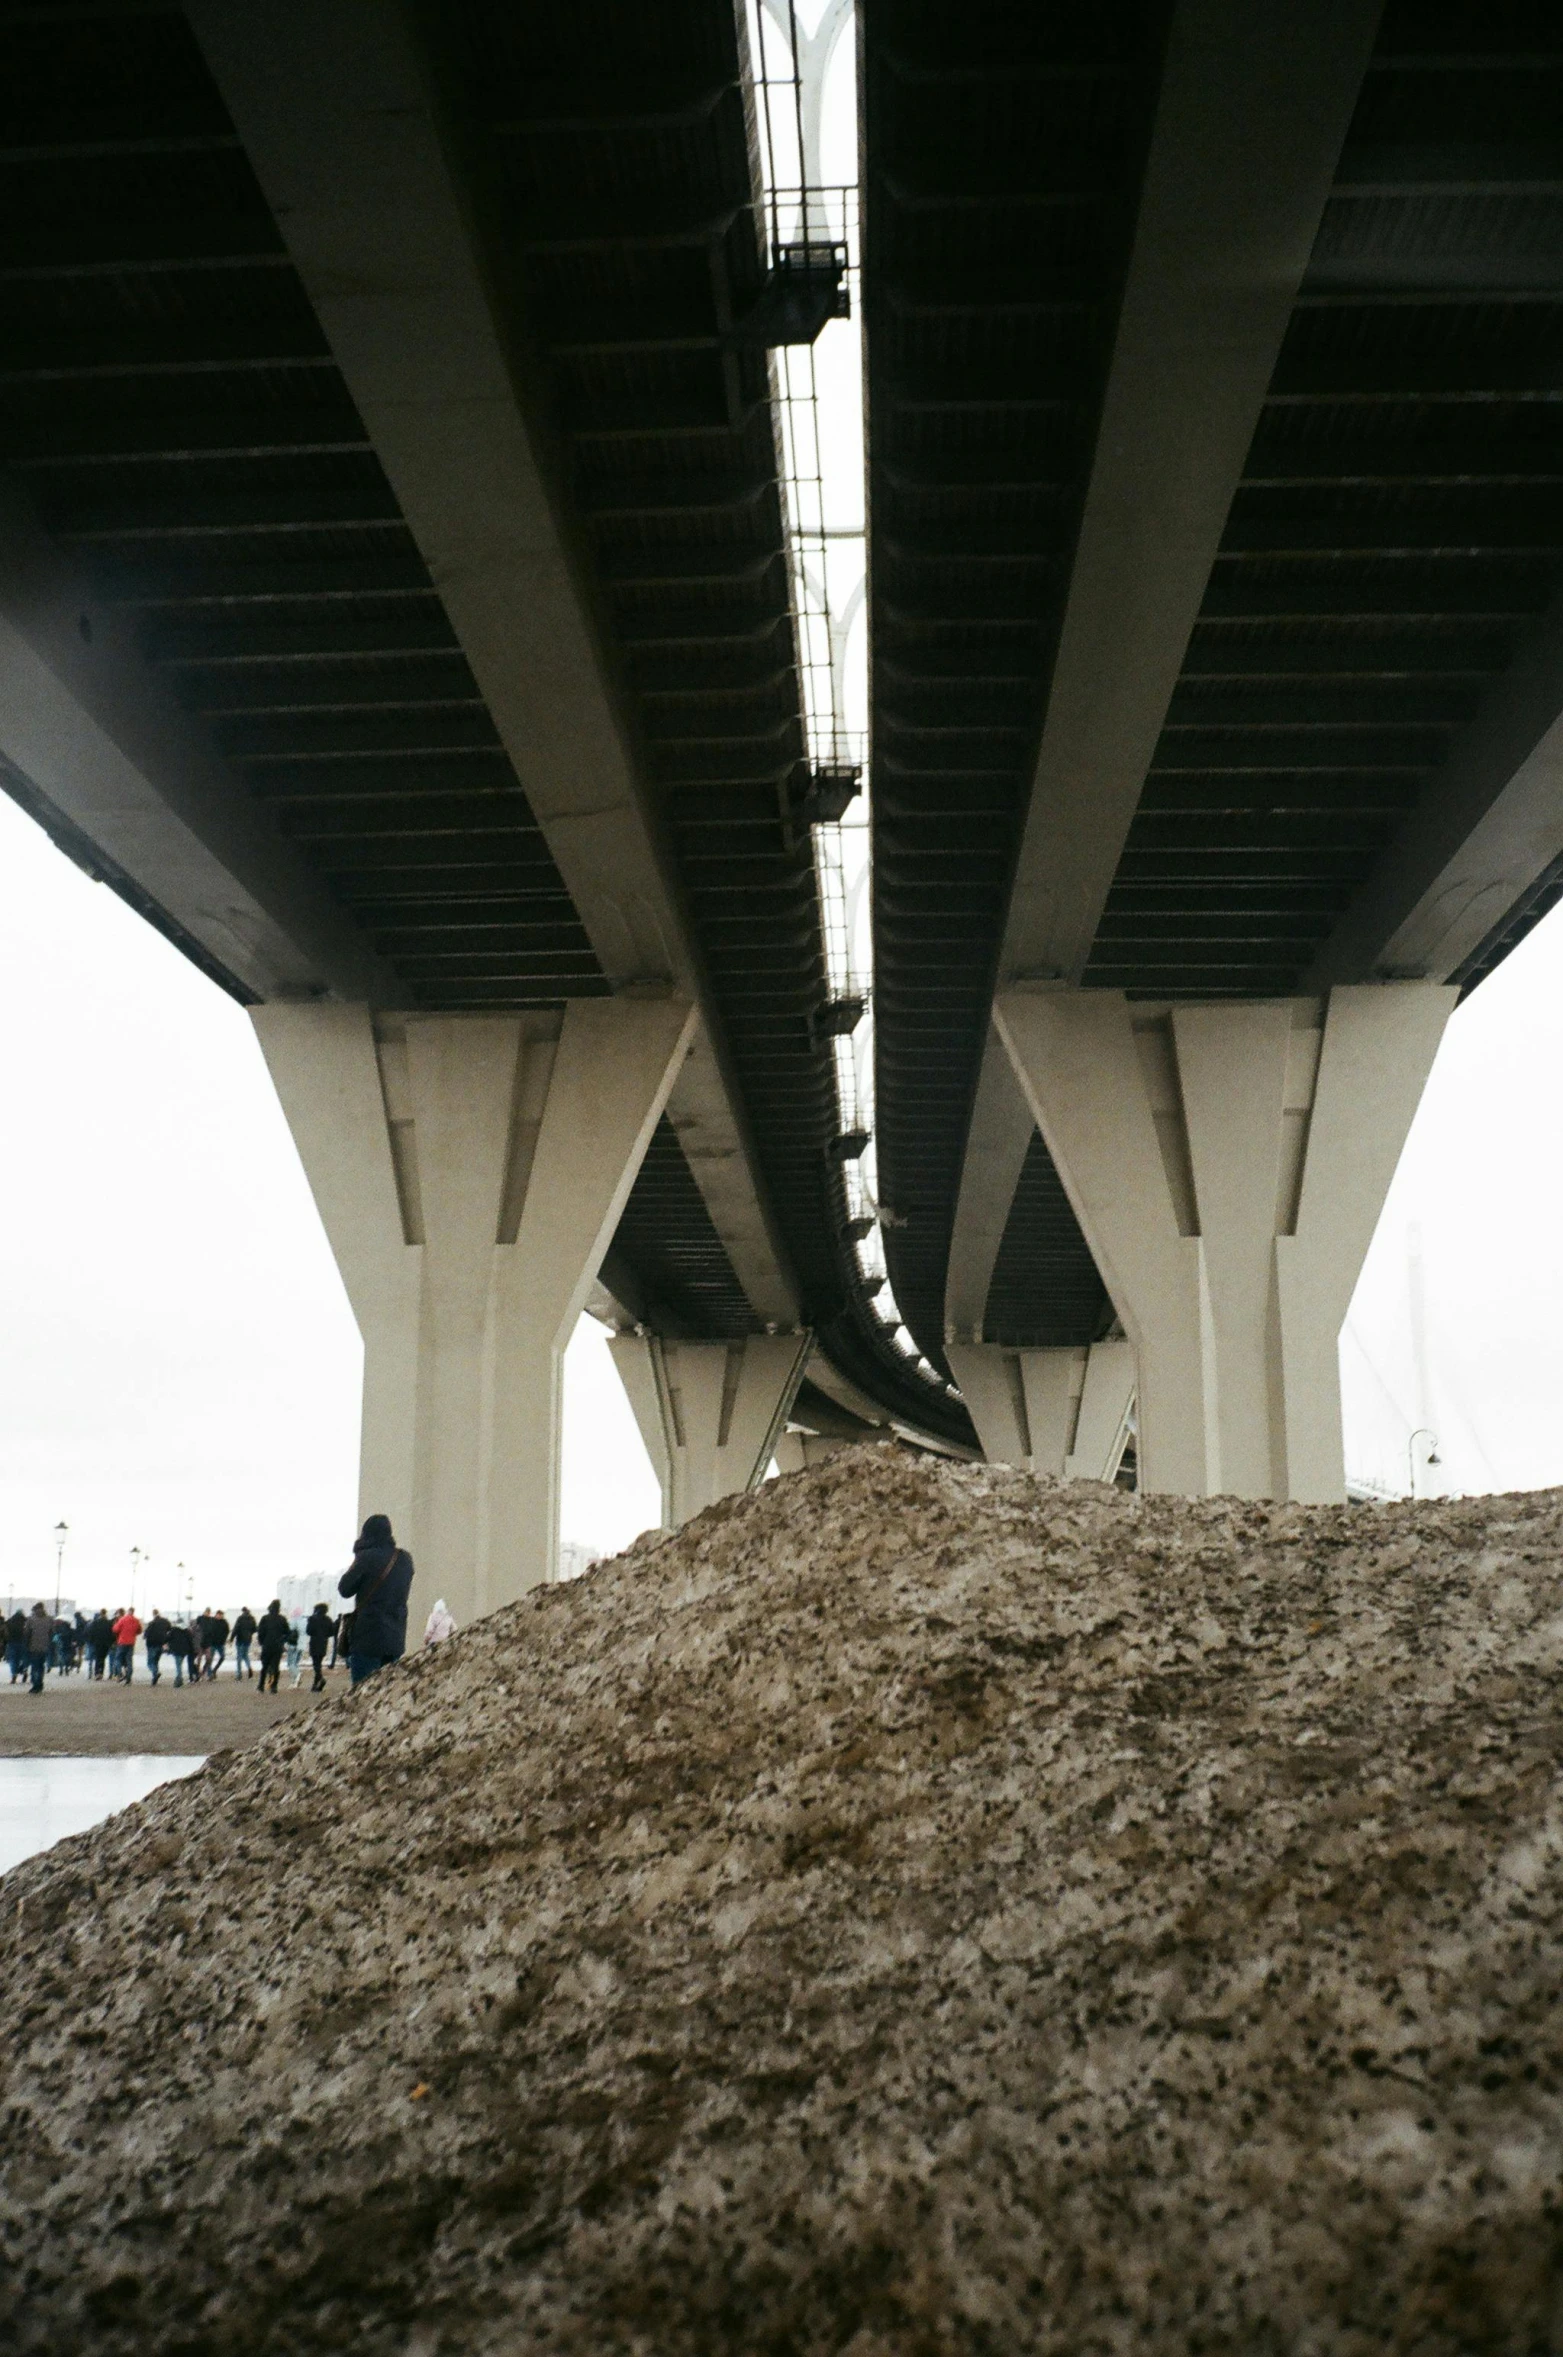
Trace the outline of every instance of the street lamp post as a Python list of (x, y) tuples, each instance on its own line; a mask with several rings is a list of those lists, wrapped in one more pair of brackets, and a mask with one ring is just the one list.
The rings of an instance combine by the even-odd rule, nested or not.
[(1430, 1467), (1439, 1465), (1441, 1460), (1438, 1454), (1438, 1436), (1430, 1428), (1419, 1427), (1412, 1432), (1408, 1441), (1408, 1480), (1410, 1496), (1414, 1501), (1417, 1497), (1415, 1449), (1417, 1440), (1425, 1437), (1431, 1444), (1424, 1463)]
[(56, 1553), (56, 1583), (54, 1607), (55, 1617), (59, 1618), (63, 1581), (63, 1556), (68, 1535), (68, 1525), (63, 1519), (53, 1527)]
[(144, 1559), (142, 1551), (138, 1546), (133, 1545), (130, 1550), (130, 1588), (128, 1610), (134, 1614), (138, 1574)]

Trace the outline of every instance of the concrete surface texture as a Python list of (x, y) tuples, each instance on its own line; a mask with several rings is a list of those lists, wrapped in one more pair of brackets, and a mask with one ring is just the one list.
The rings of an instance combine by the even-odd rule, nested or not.
[[(1563, 1494), (1367, 1509), (1146, 1497), (861, 1449), (729, 1501), (564, 1588), (549, 1587), (6, 1878), (0, 1968), (11, 1996), (0, 2129), (0, 2300), (17, 2357), (193, 2351), (809, 2357), (1139, 2351), (1462, 2357), (1553, 2348), (1559, 2328), (1560, 1902), (1555, 1689), (1563, 1655)], [(210, 1871), (241, 1830), (244, 1872)]]

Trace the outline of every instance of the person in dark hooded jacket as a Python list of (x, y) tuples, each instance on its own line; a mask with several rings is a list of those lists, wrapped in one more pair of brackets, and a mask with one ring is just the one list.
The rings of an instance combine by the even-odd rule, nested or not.
[(370, 1514), (354, 1547), (354, 1563), (339, 1581), (339, 1594), (355, 1600), (355, 1613), (349, 1658), (350, 1681), (354, 1687), (389, 1663), (400, 1659), (405, 1649), (408, 1596), (414, 1573), (412, 1557), (395, 1542), (389, 1517), (383, 1514)]
[(156, 1686), (160, 1681), (160, 1667), (163, 1654), (168, 1647), (172, 1624), (161, 1611), (155, 1609), (145, 1628), (144, 1635), (147, 1662), (152, 1685)]
[(28, 1618), (28, 1641), (30, 1680), (30, 1692), (34, 1694), (43, 1692), (46, 1671), (54, 1623), (46, 1605), (40, 1600), (34, 1607)]
[(108, 1613), (100, 1608), (90, 1625), (88, 1635), (88, 1649), (90, 1660), (90, 1676), (95, 1679), (102, 1679), (114, 1648), (113, 1625)]
[(269, 1680), (272, 1693), (277, 1693), (281, 1661), (290, 1633), (290, 1624), (281, 1611), (280, 1602), (274, 1599), (259, 1621), (257, 1635), (262, 1668), (257, 1692), (265, 1694)]
[(189, 1628), (177, 1620), (170, 1625), (166, 1642), (167, 1655), (173, 1664), (175, 1688), (184, 1688), (188, 1670), (191, 1686), (195, 1682), (193, 1674), (193, 1642)]
[(308, 1646), (313, 1673), (312, 1692), (325, 1690), (324, 1657), (332, 1638), (333, 1622), (328, 1606), (322, 1601), (317, 1601), (306, 1624), (304, 1633)]
[(248, 1606), (244, 1604), (233, 1624), (232, 1633), (235, 1646), (235, 1678), (253, 1677), (255, 1673), (250, 1658), (251, 1644), (257, 1633), (258, 1623)]

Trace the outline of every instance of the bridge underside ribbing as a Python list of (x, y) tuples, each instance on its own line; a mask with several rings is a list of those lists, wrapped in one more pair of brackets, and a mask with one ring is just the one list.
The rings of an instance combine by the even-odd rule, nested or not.
[[(572, 505), (584, 523), (611, 641), (621, 650), (648, 776), (779, 1227), (795, 1267), (806, 1316), (841, 1369), (891, 1412), (956, 1439), (970, 1438), (963, 1411), (894, 1353), (856, 1277), (841, 1166), (827, 1152), (838, 1125), (833, 1068), (813, 1018), (829, 994), (805, 798), (809, 782), (779, 483), (769, 355), (736, 332), (762, 293), (766, 256), (754, 217), (747, 108), (732, 8), (686, 0), (671, 11), (598, 6), (516, 26), (505, 8), (468, 6), (462, 13), (468, 118), (509, 119), (488, 183), (504, 247), (522, 257), (526, 308), (551, 386)], [(657, 1216), (638, 1189), (636, 1222)]]
[[(1296, 988), (1490, 700), (1563, 575), (1563, 468), (1555, 423), (1563, 333), (1563, 154), (1556, 141), (1563, 99), (1563, 38), (1553, 11), (1481, 12), (1393, 5), (1384, 19), (1152, 765), (1088, 961), (1088, 982), (1177, 998), (1283, 994)], [(1552, 902), (1529, 898), (1523, 910), (1493, 912), (1508, 947)], [(1495, 962), (1485, 944), (1452, 978), (1475, 979)]]
[[(813, 1330), (837, 1416), (875, 1415), (969, 1446), (961, 1403), (892, 1343), (848, 1236), (787, 536), (749, 63), (732, 0), (597, 0), (551, 15), (480, 0), (415, 12), (282, 0), (260, 20), (236, 0), (0, 7), (1, 784), (210, 973), (249, 1001), (320, 996), (429, 1016), (544, 1015), (591, 1000), (679, 995), (704, 1021), (624, 1208), (605, 1272), (623, 1307), (672, 1339), (731, 1343), (769, 1327)], [(1112, 1326), (1108, 1288), (991, 1028), (995, 993), (1120, 992), (1145, 1007), (1286, 998), (1394, 979), (1473, 988), (1563, 894), (1563, 478), (1551, 423), (1563, 385), (1563, 30), (1542, 5), (1125, 0), (1044, 10), (864, 0), (860, 41), (878, 1182), (893, 1293), (919, 1348), (1086, 1349)]]
[[(443, 592), (287, 240), (263, 173), (202, 52), (210, 12), (146, 8), (0, 11), (7, 95), (0, 154), (0, 256), (8, 330), (0, 360), (0, 442), (26, 510), (80, 581), (84, 605), (131, 624), (135, 656), (218, 762), (231, 794), (320, 886), (401, 1007), (449, 1014), (543, 1009), (610, 992), (595, 931)], [(808, 826), (797, 816), (807, 778), (767, 353), (732, 332), (761, 290), (765, 268), (737, 23), (725, 0), (689, 0), (648, 14), (611, 0), (546, 20), (472, 2), (432, 26), (451, 150), (492, 280), (515, 393), (549, 474), (549, 495), (672, 900), (686, 929), (722, 1069), (802, 1317), (885, 1410), (966, 1436), (959, 1404), (912, 1374), (861, 1293), (845, 1228), (830, 1055), (812, 1020), (827, 992)], [(676, 1107), (658, 1130), (610, 1257), (627, 1293), (687, 1333), (726, 1336), (761, 1324), (685, 1159)], [(19, 778), (18, 791), (76, 856), (94, 861), (93, 838)], [(99, 871), (156, 913), (157, 887), (103, 855)]]
[[(1310, 184), (1304, 106), (1283, 77), (1229, 120), (1229, 147), (1252, 192), (1233, 212), (1234, 249), (1271, 207), (1276, 284), (1297, 270), (1291, 303), (1233, 359), (1213, 346), (1180, 425), (1179, 354), (1202, 329), (1193, 272), (1180, 325), (1177, 268), (1194, 246), (1186, 224), (1151, 291), (1162, 313), (1135, 342), (1158, 213), (1216, 167), (1184, 85), (1196, 10), (959, 11), (884, 0), (865, 15), (865, 234), (870, 422), (880, 1172), (900, 1222), (886, 1239), (892, 1278), (915, 1335), (933, 1354), (943, 1342), (952, 1225), (994, 986), (1109, 988), (1149, 1001), (1259, 998), (1400, 974), (1475, 985), (1563, 893), (1555, 814), (1538, 823), (1539, 790), (1504, 832), (1500, 788), (1562, 706), (1563, 481), (1552, 423), (1560, 381), (1563, 44), (1554, 12), (1391, 5), (1378, 26), (1318, 18), (1318, 44), (1364, 48), (1332, 133), (1321, 59)], [(992, 1269), (985, 1330), (1013, 1345), (1089, 1342), (1103, 1303), (1090, 1254), (1039, 1138), (1028, 1153)], [(1124, 674), (1148, 676), (1181, 598), (1187, 611), (1139, 759), (1115, 779), (1106, 707)], [(1116, 548), (1118, 613), (1097, 613), (1095, 686), (1068, 634), (1103, 549)], [(1151, 528), (1158, 456), (1173, 483), (1225, 485), (1204, 551), (1191, 514)], [(1105, 502), (1126, 482), (1125, 442), (1145, 453), (1138, 551), (1115, 544)], [(1049, 829), (1049, 743), (1058, 740), (1075, 804)], [(1462, 872), (1455, 854), (1486, 823), (1495, 844), (1484, 871)], [(1439, 900), (1471, 916), (1446, 942)], [(1234, 379), (1263, 362), (1246, 410)], [(1314, 71), (1298, 17), (1298, 76)]]
[[(902, 1220), (885, 1241), (896, 1297), (923, 1348), (942, 1356), (946, 1268), (973, 1090), (987, 1039), (998, 955), (1099, 419), (1164, 31), (1137, 5), (1026, 13), (986, 4), (957, 14), (919, 0), (889, 0), (864, 14), (865, 282), (870, 458), (870, 561), (879, 1165), (884, 1196)], [(1103, 1294), (1088, 1249), (1054, 1181), (1058, 1215), (1034, 1218), (1005, 1261), (996, 1317), (1028, 1339), (1087, 1344), (1099, 1330)], [(1024, 1264), (1023, 1305), (1012, 1286)]]

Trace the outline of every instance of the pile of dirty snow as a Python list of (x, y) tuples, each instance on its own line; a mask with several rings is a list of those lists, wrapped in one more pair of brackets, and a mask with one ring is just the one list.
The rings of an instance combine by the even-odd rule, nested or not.
[(511, 1610), (16, 1871), (1, 1887), (1, 2316), (11, 2352), (653, 2357), (1165, 2352), (1534, 2356), (1563, 2347), (1559, 1734), (1563, 1494), (1345, 1511), (1151, 1500), (872, 1449), (778, 1483)]

